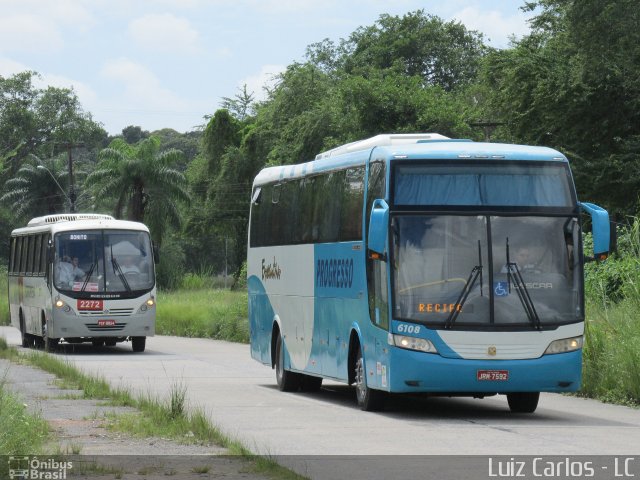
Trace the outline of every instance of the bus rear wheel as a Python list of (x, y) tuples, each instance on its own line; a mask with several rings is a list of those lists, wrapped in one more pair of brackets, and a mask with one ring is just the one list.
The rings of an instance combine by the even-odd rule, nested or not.
[(539, 400), (540, 392), (516, 392), (507, 394), (507, 399), (510, 410), (514, 413), (532, 413), (536, 410)]
[(363, 411), (378, 411), (384, 409), (385, 392), (368, 388), (366, 380), (366, 371), (364, 366), (364, 362), (361, 349), (359, 347), (356, 359), (355, 368), (355, 379), (356, 397), (358, 405)]
[(278, 387), (280, 391), (297, 391), (301, 386), (301, 378), (299, 374), (289, 371), (284, 368), (284, 347), (282, 338), (279, 334), (276, 344), (276, 379)]
[(132, 337), (131, 342), (132, 340), (132, 350), (135, 352), (144, 352), (146, 345), (146, 337), (142, 336), (143, 337)]

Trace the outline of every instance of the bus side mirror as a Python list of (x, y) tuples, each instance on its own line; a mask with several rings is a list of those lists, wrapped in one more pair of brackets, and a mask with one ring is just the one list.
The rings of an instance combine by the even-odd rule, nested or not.
[(373, 203), (370, 215), (368, 238), (368, 249), (379, 254), (384, 255), (388, 229), (389, 215), (389, 209), (388, 205), (384, 199), (376, 199)]
[(160, 258), (159, 249), (156, 243), (152, 241), (152, 245), (153, 255), (154, 264), (158, 264), (160, 260)]
[(580, 202), (580, 207), (591, 216), (592, 226), (594, 258), (597, 260), (603, 260), (607, 258), (610, 252), (611, 238), (611, 226), (609, 220), (609, 216), (607, 211), (596, 205), (591, 203), (584, 203)]

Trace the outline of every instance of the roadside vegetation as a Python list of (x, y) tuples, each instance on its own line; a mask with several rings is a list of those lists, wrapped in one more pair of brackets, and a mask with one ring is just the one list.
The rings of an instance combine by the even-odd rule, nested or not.
[[(122, 388), (112, 388), (104, 379), (83, 373), (68, 362), (62, 361), (46, 353), (31, 351), (25, 354), (18, 354), (15, 349), (7, 347), (6, 341), (0, 337), (0, 358), (7, 358), (16, 362), (23, 362), (39, 368), (55, 375), (63, 388), (82, 390), (84, 398), (105, 400), (116, 406), (126, 406), (135, 408), (137, 413), (108, 416), (109, 429), (144, 438), (151, 437), (167, 438), (183, 444), (218, 445), (228, 449), (230, 455), (237, 455), (245, 458), (253, 463), (253, 471), (281, 480), (300, 480), (304, 478), (281, 466), (268, 458), (255, 455), (243, 445), (225, 435), (211, 423), (204, 412), (199, 409), (188, 409), (186, 402), (186, 386), (179, 382), (172, 384), (169, 397), (162, 399), (149, 393), (137, 396)], [(19, 413), (24, 410), (24, 406), (15, 399), (7, 396), (9, 408), (5, 411), (4, 395), (0, 376), (0, 452), (31, 452), (47, 438), (48, 429), (46, 421), (33, 417), (8, 417), (15, 411)], [(5, 416), (7, 416), (7, 423), (16, 422), (16, 428), (5, 430)], [(5, 432), (6, 431), (8, 448), (4, 448)], [(30, 425), (31, 430), (25, 428)]]
[[(49, 430), (47, 422), (40, 416), (29, 413), (26, 407), (19, 398), (5, 388), (4, 372), (0, 371), (0, 454), (7, 455), (39, 454), (43, 452), (44, 445), (49, 436)], [(8, 355), (9, 350), (5, 339), (0, 337), (0, 356)]]
[(8, 303), (7, 291), (7, 284), (8, 280), (6, 267), (3, 264), (0, 268), (0, 326), (5, 325), (9, 325), (10, 323)]
[[(640, 230), (640, 218), (634, 218), (630, 225), (618, 230), (618, 251), (603, 263), (590, 263), (585, 266), (585, 279), (587, 316), (585, 339), (582, 395), (597, 398), (603, 401), (629, 405), (640, 406), (640, 314)], [(591, 244), (588, 236), (585, 245), (585, 253)]]
[(224, 288), (224, 283), (205, 273), (201, 274), (189, 273), (183, 279), (178, 290), (163, 290), (158, 294), (157, 313), (157, 334), (209, 338), (245, 343), (249, 342), (247, 291), (232, 291)]

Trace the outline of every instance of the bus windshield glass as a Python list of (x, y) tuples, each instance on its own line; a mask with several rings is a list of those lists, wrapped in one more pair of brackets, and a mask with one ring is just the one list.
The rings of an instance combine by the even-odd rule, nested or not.
[(392, 220), (392, 252), (394, 304), (394, 318), (447, 327), (475, 326), (480, 327), (513, 327), (520, 326), (541, 328), (583, 320), (582, 301), (581, 264), (578, 251), (579, 231), (577, 219), (573, 217), (465, 215), (396, 214)]
[(122, 293), (137, 292), (151, 289), (154, 285), (153, 262), (149, 237), (148, 233), (122, 230), (87, 230), (58, 233), (55, 237), (55, 253), (54, 284), (57, 289), (70, 294), (99, 293)]
[(393, 201), (396, 206), (455, 206), (478, 207), (488, 206), (501, 207), (573, 207), (575, 203), (571, 194), (571, 181), (568, 169), (564, 163), (526, 162), (511, 162), (497, 163), (449, 163), (445, 166), (441, 163), (400, 164), (395, 167), (394, 197)]

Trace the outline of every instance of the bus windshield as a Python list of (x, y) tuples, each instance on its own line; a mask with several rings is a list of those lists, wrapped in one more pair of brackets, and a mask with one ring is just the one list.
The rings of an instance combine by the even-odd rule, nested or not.
[(392, 220), (392, 247), (394, 317), (444, 327), (474, 326), (479, 327), (529, 326), (540, 328), (583, 320), (582, 303), (581, 263), (578, 255), (579, 229), (577, 219), (572, 217), (465, 215), (398, 214)]
[(57, 289), (71, 295), (104, 293), (118, 294), (148, 290), (154, 287), (153, 262), (149, 236), (147, 232), (120, 230), (81, 230), (60, 233), (55, 236), (55, 253), (54, 284)]
[(472, 163), (443, 164), (439, 162), (398, 164), (395, 169), (394, 196), (393, 201), (396, 206), (423, 206), (428, 205), (478, 207), (539, 207), (572, 208), (575, 204), (571, 191), (571, 181), (567, 166), (561, 163), (531, 162), (490, 162), (482, 163), (478, 162)]

